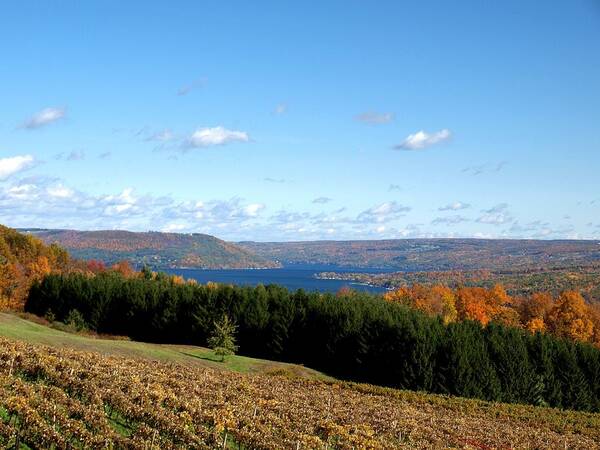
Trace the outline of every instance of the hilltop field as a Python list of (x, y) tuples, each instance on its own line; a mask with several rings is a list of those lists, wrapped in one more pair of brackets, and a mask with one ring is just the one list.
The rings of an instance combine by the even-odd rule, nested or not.
[(169, 346), (99, 338), (67, 333), (8, 314), (0, 314), (0, 442), (4, 447), (35, 448), (107, 448), (168, 449), (172, 448), (291, 449), (326, 448), (332, 449), (451, 448), (491, 449), (496, 448), (547, 448), (600, 449), (600, 415), (540, 407), (494, 403), (376, 387), (333, 380), (302, 367), (234, 356), (224, 364), (212, 361), (209, 350), (196, 347)]

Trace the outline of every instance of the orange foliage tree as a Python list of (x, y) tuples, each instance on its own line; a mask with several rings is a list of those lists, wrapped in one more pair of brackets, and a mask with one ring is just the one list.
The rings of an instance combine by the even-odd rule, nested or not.
[(519, 306), (520, 321), (524, 324), (525, 328), (534, 333), (538, 331), (542, 332), (547, 330), (547, 317), (554, 305), (554, 301), (552, 295), (546, 292), (541, 292), (539, 293), (535, 293), (528, 299), (521, 302)]
[(552, 333), (560, 336), (582, 341), (589, 341), (594, 334), (594, 327), (589, 309), (580, 293), (572, 291), (566, 291), (560, 295), (555, 305), (548, 315), (548, 327)]
[(397, 290), (388, 292), (383, 297), (388, 301), (399, 303), (421, 310), (430, 315), (437, 315), (441, 316), (445, 323), (453, 322), (457, 319), (456, 302), (456, 298), (454, 292), (450, 288), (440, 285), (435, 285), (429, 288), (419, 284), (415, 284), (409, 287), (405, 286)]
[(500, 284), (488, 289), (481, 287), (459, 287), (454, 290), (442, 285), (436, 285), (429, 287), (418, 284), (414, 284), (383, 294), (387, 301), (399, 303), (418, 309), (430, 315), (438, 315), (447, 323), (457, 320), (473, 320), (485, 325), (493, 321), (507, 326), (524, 328), (533, 333), (547, 331), (560, 336), (575, 340), (590, 342), (600, 347), (600, 304), (588, 305), (579, 292), (569, 291), (565, 292), (555, 301), (549, 293), (542, 292), (533, 294), (527, 298), (514, 298), (508, 295)]

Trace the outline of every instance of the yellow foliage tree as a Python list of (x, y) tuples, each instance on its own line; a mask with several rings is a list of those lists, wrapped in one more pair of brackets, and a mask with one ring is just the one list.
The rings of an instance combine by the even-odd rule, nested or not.
[(548, 315), (548, 328), (556, 335), (582, 341), (589, 341), (593, 335), (594, 331), (593, 323), (590, 317), (590, 313), (589, 309), (580, 293), (572, 291), (567, 291), (561, 294), (555, 305)]

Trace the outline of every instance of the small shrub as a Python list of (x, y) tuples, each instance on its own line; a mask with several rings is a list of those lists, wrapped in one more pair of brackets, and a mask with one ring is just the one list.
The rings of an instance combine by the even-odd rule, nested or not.
[(65, 324), (77, 331), (82, 331), (88, 328), (82, 314), (76, 309), (73, 309), (69, 311), (65, 320)]

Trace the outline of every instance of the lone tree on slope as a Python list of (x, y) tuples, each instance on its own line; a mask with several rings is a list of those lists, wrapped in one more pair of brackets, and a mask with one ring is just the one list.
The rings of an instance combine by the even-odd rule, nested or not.
[(208, 340), (209, 347), (214, 351), (217, 356), (220, 356), (220, 361), (223, 362), (226, 356), (235, 354), (238, 349), (235, 335), (238, 327), (232, 322), (225, 313), (220, 320), (214, 322), (214, 328), (212, 333)]

